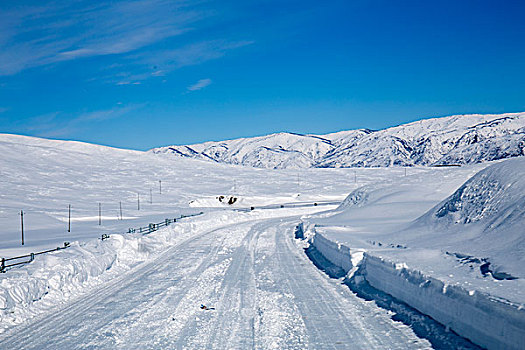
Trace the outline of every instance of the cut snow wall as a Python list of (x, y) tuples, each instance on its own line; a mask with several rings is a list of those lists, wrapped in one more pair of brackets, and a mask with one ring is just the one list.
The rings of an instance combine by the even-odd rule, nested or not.
[(315, 247), (317, 251), (333, 264), (343, 269), (346, 274), (352, 269), (352, 265), (350, 248), (340, 244), (332, 241), (326, 238), (322, 234), (316, 233), (310, 240), (311, 244)]
[(483, 293), (476, 292), (471, 295), (468, 291), (459, 286), (453, 285), (448, 286), (441, 281), (431, 277), (423, 275), (419, 271), (397, 266), (392, 262), (367, 254), (366, 253), (363, 261), (364, 267), (364, 276), (370, 285), (391, 295), (453, 330), (462, 336), (485, 348), (492, 349), (523, 349), (525, 345), (525, 310), (518, 306)]
[[(479, 292), (472, 293), (459, 286), (447, 285), (441, 281), (387, 260), (365, 253), (360, 268), (363, 276), (371, 286), (400, 300), (422, 313), (427, 315), (464, 337), (481, 346), (490, 349), (525, 349), (525, 310), (522, 306)], [(351, 249), (346, 246), (332, 241), (316, 232), (310, 239), (310, 243), (330, 262), (340, 267), (346, 272), (352, 270)]]

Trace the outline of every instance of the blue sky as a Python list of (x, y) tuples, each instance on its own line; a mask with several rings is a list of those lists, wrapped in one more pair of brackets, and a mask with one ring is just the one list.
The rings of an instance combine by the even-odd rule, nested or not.
[(323, 133), (364, 127), (378, 129), (428, 117), (470, 113), (497, 113), (525, 111), (525, 1), (369, 1), (365, 0), (287, 1), (262, 0), (180, 1), (151, 0), (99, 2), (89, 1), (43, 1), (3, 0), (0, 4), (0, 132), (85, 141), (113, 146), (145, 150), (156, 146), (260, 135), (273, 132)]

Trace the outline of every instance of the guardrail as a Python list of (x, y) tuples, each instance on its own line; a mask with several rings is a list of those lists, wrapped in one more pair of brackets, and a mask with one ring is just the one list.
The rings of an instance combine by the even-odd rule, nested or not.
[[(0, 261), (0, 273), (5, 273), (7, 269), (15, 266), (27, 264), (35, 260), (35, 256), (69, 248), (71, 243), (67, 242), (64, 242), (64, 246), (39, 252), (8, 258), (2, 258)], [(136, 228), (131, 228), (126, 232), (127, 234), (134, 233), (140, 233), (145, 235), (156, 231), (162, 227), (167, 226), (181, 219), (201, 215), (204, 213), (202, 212), (188, 215), (181, 215), (179, 218), (167, 219), (159, 223), (151, 223), (147, 226)], [(105, 240), (109, 238), (109, 234), (102, 234), (101, 240)]]

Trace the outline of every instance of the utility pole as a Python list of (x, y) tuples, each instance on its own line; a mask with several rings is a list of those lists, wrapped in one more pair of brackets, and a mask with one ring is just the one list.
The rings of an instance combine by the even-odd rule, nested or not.
[(140, 210), (140, 195), (137, 191), (137, 210)]
[(22, 237), (21, 243), (23, 247), (24, 244), (24, 223), (23, 216), (24, 214), (22, 209), (20, 213), (21, 217), (21, 239)]
[(404, 168), (405, 178), (407, 175), (407, 171), (406, 167)]
[(120, 200), (119, 204), (120, 212), (120, 220), (123, 220), (122, 213), (122, 203)]
[(159, 180), (159, 194), (162, 194), (162, 182), (163, 181)]
[(68, 210), (68, 232), (71, 232), (71, 206), (69, 203)]
[(101, 225), (101, 204), (99, 201), (98, 205), (99, 203), (99, 225)]
[(150, 204), (152, 204), (152, 190), (150, 187)]

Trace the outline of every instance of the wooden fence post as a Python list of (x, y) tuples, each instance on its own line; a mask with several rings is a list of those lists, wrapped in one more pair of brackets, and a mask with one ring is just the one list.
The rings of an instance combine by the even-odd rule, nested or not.
[(23, 247), (24, 244), (24, 225), (23, 214), (23, 210), (21, 210), (21, 243)]

